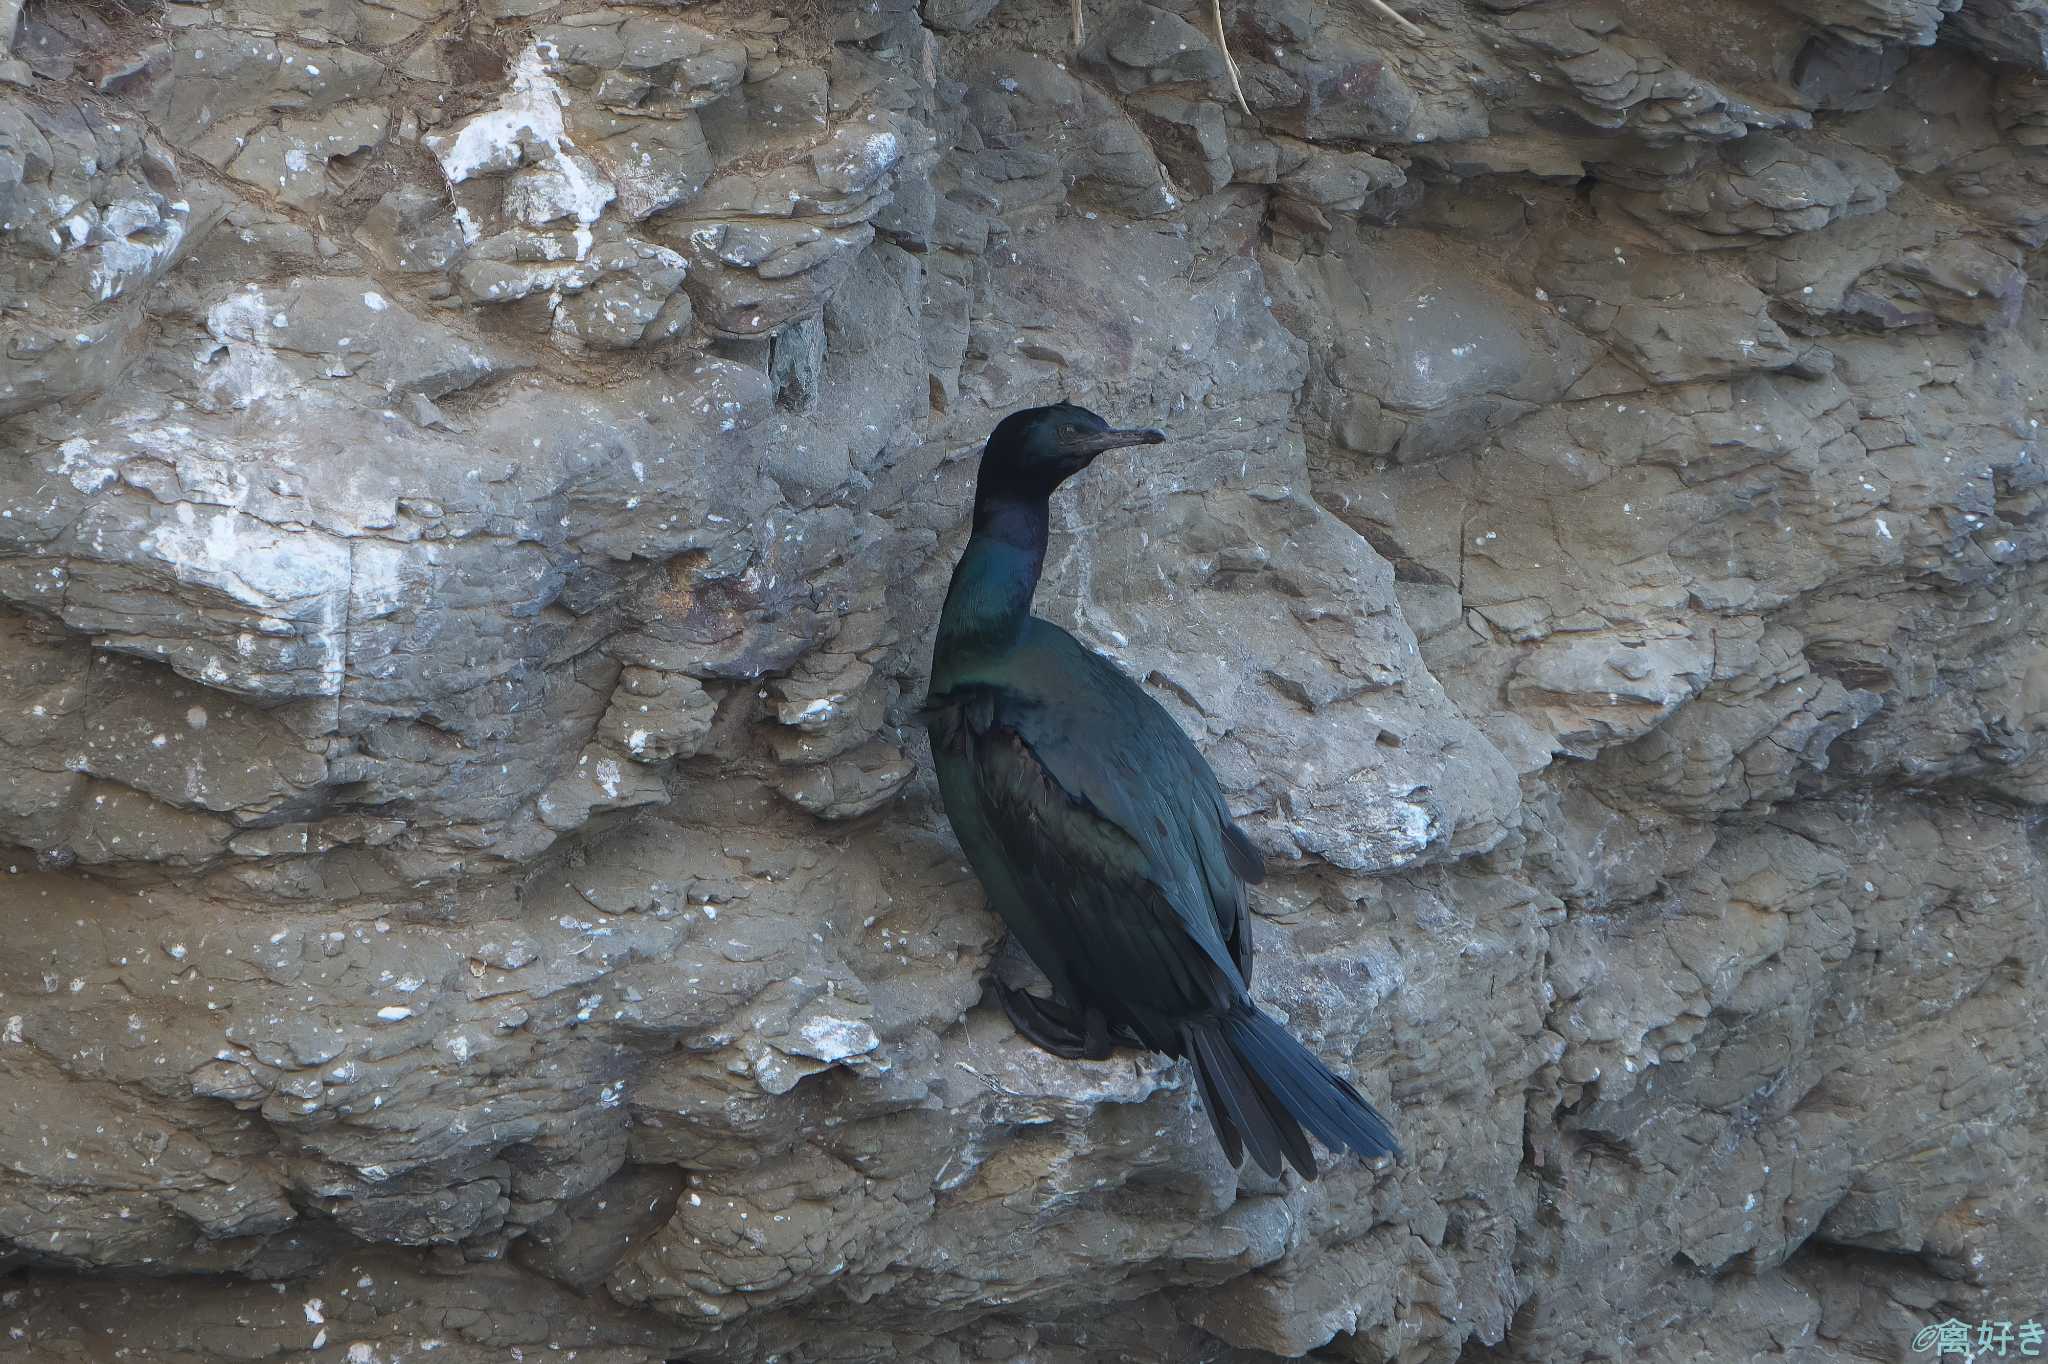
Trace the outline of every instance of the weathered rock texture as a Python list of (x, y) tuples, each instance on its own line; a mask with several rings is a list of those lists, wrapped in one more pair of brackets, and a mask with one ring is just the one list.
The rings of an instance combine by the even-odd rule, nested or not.
[[(2026, 0), (1406, 0), (1419, 41), (1358, 0), (1225, 0), (1244, 113), (1201, 0), (1091, 0), (1079, 52), (1059, 0), (611, 4), (595, 0), (52, 0), (0, 6), (0, 438), (0, 1360), (1258, 1360), (1891, 1360), (1930, 1322), (2048, 1314), (2048, 1060), (2035, 990), (2048, 948), (2048, 480), (2038, 439), (2044, 310), (2030, 277), (2048, 230), (2048, 6)], [(1149, 1056), (1070, 1064), (1027, 1048), (980, 998), (999, 935), (938, 811), (916, 707), (981, 437), (1000, 412), (1063, 395), (1173, 432), (1170, 446), (1106, 460), (1060, 499), (1043, 609), (1119, 660), (1198, 735), (1276, 872), (1258, 898), (1261, 995), (1397, 1119), (1410, 1160), (1281, 1184), (1223, 1166), (1182, 1071)]]

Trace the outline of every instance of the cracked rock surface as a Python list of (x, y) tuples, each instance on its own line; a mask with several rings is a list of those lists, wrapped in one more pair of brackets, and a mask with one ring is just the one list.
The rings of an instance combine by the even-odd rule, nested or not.
[[(1253, 1362), (1304, 1356), (1371, 1364), (1902, 1360), (1934, 1321), (2048, 1318), (2048, 1063), (2037, 996), (2048, 943), (2048, 521), (2038, 249), (2048, 240), (2048, 8), (2032, 0), (1406, 0), (1419, 40), (1360, 0), (1241, 0), (1175, 0), (1090, 0), (1078, 50), (1067, 5), (990, 0), (817, 4), (367, 0), (0, 4), (0, 1360), (452, 1360)], [(1258, 996), (1395, 1121), (1410, 1158), (1282, 1182), (1224, 1166), (1183, 1069), (1152, 1055), (1069, 1063), (1025, 1045), (982, 989), (1016, 967), (941, 815), (917, 711), (981, 438), (1001, 413), (1064, 396), (1173, 439), (1106, 459), (1059, 496), (1040, 607), (1139, 679), (1201, 743), (1272, 872), (1257, 894)]]

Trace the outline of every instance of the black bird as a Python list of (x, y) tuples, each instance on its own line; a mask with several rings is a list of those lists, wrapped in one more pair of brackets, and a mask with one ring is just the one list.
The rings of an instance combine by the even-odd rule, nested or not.
[(1116, 1040), (1193, 1060), (1203, 1103), (1223, 1149), (1235, 1166), (1248, 1146), (1260, 1168), (1277, 1175), (1283, 1158), (1311, 1180), (1317, 1171), (1304, 1128), (1330, 1148), (1370, 1158), (1400, 1150), (1388, 1126), (1369, 1102), (1252, 1002), (1249, 990), (1253, 954), (1245, 884), (1263, 879), (1263, 858), (1232, 819), (1210, 766), (1162, 706), (1109, 662), (1030, 610), (1047, 543), (1050, 494), (1108, 449), (1165, 441), (1157, 429), (1115, 430), (1091, 410), (1064, 403), (1011, 413), (996, 426), (981, 454), (970, 539), (953, 576), (937, 635), (926, 711), (942, 798), (953, 827), (995, 910), (1053, 985), (1050, 1001), (994, 983), (1018, 1031), (1059, 1056), (1102, 1059)]

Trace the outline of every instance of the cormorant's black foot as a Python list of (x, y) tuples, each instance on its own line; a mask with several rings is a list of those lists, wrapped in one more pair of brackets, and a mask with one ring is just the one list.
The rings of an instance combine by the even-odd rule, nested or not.
[(991, 977), (990, 981), (1004, 1009), (1019, 1034), (1043, 1050), (1066, 1059), (1103, 1060), (1113, 1053), (1106, 1019), (1099, 1009), (1078, 1010), (1055, 999), (1041, 998)]

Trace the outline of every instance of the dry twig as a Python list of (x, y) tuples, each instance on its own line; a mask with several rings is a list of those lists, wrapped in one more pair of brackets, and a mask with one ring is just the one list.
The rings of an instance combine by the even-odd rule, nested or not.
[(1242, 87), (1238, 69), (1227, 43), (1220, 0), (1212, 0), (1212, 12), (1219, 49), (1223, 56), (1238, 103), (1246, 116), (1251, 117), (1252, 113)]
[(1412, 37), (1420, 38), (1427, 37), (1422, 29), (1404, 17), (1383, 0), (1367, 0), (1367, 3), (1384, 15)]

